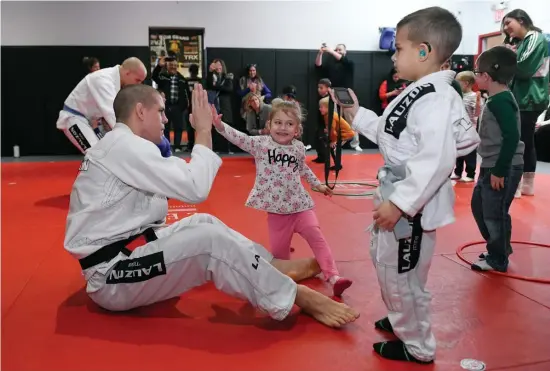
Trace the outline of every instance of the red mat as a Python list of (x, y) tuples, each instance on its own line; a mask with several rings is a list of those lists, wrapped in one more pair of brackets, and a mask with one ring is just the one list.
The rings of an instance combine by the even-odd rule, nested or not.
[[(473, 184), (457, 184), (457, 222), (440, 231), (428, 286), (433, 295), (433, 324), (438, 343), (437, 361), (433, 366), (421, 366), (381, 360), (372, 351), (372, 343), (386, 337), (373, 329), (373, 322), (385, 315), (368, 250), (369, 237), (363, 230), (370, 224), (372, 203), (369, 198), (353, 199), (335, 196), (331, 198), (312, 192), (322, 228), (333, 250), (342, 274), (354, 279), (356, 283), (344, 294), (344, 301), (358, 309), (362, 316), (357, 322), (340, 331), (329, 329), (296, 312), (280, 324), (257, 313), (247, 304), (218, 292), (211, 286), (202, 287), (175, 299), (123, 314), (107, 313), (93, 304), (83, 291), (84, 283), (77, 263), (62, 248), (70, 189), (78, 168), (79, 162), (15, 163), (2, 165), (2, 370), (16, 371), (23, 370), (294, 370), (299, 371), (340, 370), (344, 371), (383, 370), (461, 370), (460, 359), (471, 358), (485, 361), (488, 370), (550, 371), (550, 308), (550, 286), (472, 272), (454, 253), (458, 245), (481, 239), (468, 207)], [(268, 245), (266, 214), (245, 207), (244, 203), (254, 181), (254, 163), (248, 158), (225, 159), (208, 201), (199, 205), (188, 205), (174, 201), (170, 203), (169, 220), (175, 221), (195, 212), (210, 212), (251, 239)], [(514, 201), (512, 212), (514, 226), (513, 239), (550, 243), (548, 229), (550, 194), (543, 191), (550, 186), (550, 176), (537, 176), (537, 196)], [(550, 276), (550, 250), (516, 245), (511, 266), (517, 274)], [(378, 155), (345, 155), (340, 180), (373, 180), (381, 161)], [(310, 249), (299, 237), (294, 237), (295, 257), (313, 256)], [(316, 279), (307, 284), (328, 294), (330, 289)], [(483, 245), (465, 250), (469, 257), (483, 251)], [(322, 178), (323, 165), (311, 164), (312, 169)]]

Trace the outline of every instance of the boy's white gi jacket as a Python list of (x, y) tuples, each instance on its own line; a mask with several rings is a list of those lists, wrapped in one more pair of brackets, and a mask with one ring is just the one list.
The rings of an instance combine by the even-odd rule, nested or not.
[(378, 145), (386, 165), (393, 166), (406, 164), (406, 178), (394, 183), (395, 189), (388, 199), (405, 213), (411, 217), (422, 211), (421, 223), (424, 230), (430, 231), (454, 222), (454, 207), (455, 195), (450, 179), (450, 175), (455, 165), (457, 157), (466, 155), (474, 150), (481, 140), (471, 122), (460, 97), (451, 85), (456, 73), (452, 71), (440, 71), (424, 77), (408, 86), (385, 110), (382, 117), (360, 106), (351, 127)]
[[(116, 96), (121, 89), (120, 74), (120, 66), (118, 65), (108, 68), (104, 68), (89, 74), (84, 77), (65, 100), (64, 105), (80, 113), (89, 120), (103, 118), (112, 129), (116, 122), (113, 104)], [(70, 126), (66, 120), (75, 115), (67, 110), (61, 110), (56, 125), (58, 129), (63, 130)]]
[[(191, 204), (203, 202), (207, 198), (216, 175), (222, 162), (220, 157), (207, 147), (195, 144), (189, 162), (177, 157), (164, 158), (155, 144), (134, 134), (129, 127), (121, 123), (117, 123), (112, 131), (87, 152), (71, 191), (69, 212), (67, 218), (64, 247), (76, 259), (84, 258), (105, 246), (143, 232), (146, 228), (163, 226), (168, 210), (167, 198), (175, 199)], [(119, 259), (87, 269), (84, 273), (87, 280), (95, 271), (105, 271)]]

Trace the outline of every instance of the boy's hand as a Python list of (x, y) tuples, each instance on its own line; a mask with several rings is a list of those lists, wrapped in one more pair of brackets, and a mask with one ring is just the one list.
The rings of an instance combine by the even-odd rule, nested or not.
[[(342, 111), (343, 115), (345, 115), (347, 120), (351, 122), (352, 122), (359, 109), (359, 102), (357, 97), (353, 90), (348, 88), (348, 91), (353, 100), (354, 104), (351, 108), (346, 108), (342, 107)], [(329, 89), (329, 93), (331, 97), (334, 102), (338, 102), (338, 101), (335, 97), (335, 95), (333, 89)]]
[(325, 195), (332, 196), (333, 192), (330, 188), (323, 184), (321, 184), (319, 185), (313, 188), (313, 189), (319, 192), (324, 194)]
[(395, 206), (394, 204), (389, 201), (385, 201), (374, 209), (373, 218), (375, 223), (380, 229), (388, 231), (392, 231), (395, 225), (401, 217), (402, 213), (400, 209)]
[(498, 177), (492, 174), (491, 173), (490, 183), (491, 181), (491, 186), (494, 190), (498, 191), (504, 188), (504, 177)]
[(336, 149), (336, 142), (331, 142), (330, 145), (330, 147), (334, 149), (335, 147)]

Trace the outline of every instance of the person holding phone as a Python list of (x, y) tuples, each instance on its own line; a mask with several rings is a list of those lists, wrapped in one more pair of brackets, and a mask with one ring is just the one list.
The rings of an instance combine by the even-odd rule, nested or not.
[[(348, 58), (346, 45), (342, 43), (341, 44), (337, 44), (335, 49), (328, 47), (326, 43), (323, 43), (317, 55), (315, 63), (316, 67), (322, 78), (328, 78), (331, 82), (332, 86), (336, 87), (353, 89), (354, 73), (354, 62)], [(360, 146), (359, 136), (357, 133), (350, 143), (350, 146), (360, 153), (362, 149)]]
[[(182, 152), (182, 136), (184, 129), (188, 125), (191, 91), (187, 79), (178, 72), (178, 63), (175, 57), (171, 56), (159, 58), (159, 62), (152, 72), (152, 80), (158, 85), (158, 89), (164, 92), (166, 99), (166, 114), (168, 121), (164, 131), (166, 138), (170, 139), (170, 134), (171, 128), (174, 132), (174, 142), (173, 146), (175, 152)], [(194, 140), (192, 136), (188, 136), (188, 143), (187, 150), (192, 150)]]

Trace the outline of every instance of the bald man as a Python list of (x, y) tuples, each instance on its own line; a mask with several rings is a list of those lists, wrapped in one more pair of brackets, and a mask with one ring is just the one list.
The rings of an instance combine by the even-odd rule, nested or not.
[(87, 152), (72, 190), (64, 246), (73, 257), (79, 260), (87, 285), (87, 292), (93, 301), (107, 310), (123, 311), (147, 305), (177, 296), (211, 280), (217, 288), (230, 295), (245, 299), (277, 320), (286, 318), (295, 304), (323, 324), (333, 327), (339, 327), (355, 320), (359, 315), (349, 307), (295, 282), (312, 276), (321, 272), (315, 259), (284, 261), (274, 259), (267, 250), (227, 226), (210, 214), (197, 214), (183, 219), (169, 226), (163, 224), (168, 209), (167, 198), (177, 199), (186, 203), (195, 204), (205, 201), (222, 161), (212, 150), (212, 111), (206, 91), (197, 83), (192, 94), (192, 111), (191, 122), (196, 132), (196, 139), (189, 162), (177, 157), (163, 158), (155, 145), (161, 143), (166, 118), (164, 101), (159, 92), (147, 85), (134, 85), (121, 90), (113, 103), (117, 123), (112, 131)]
[(113, 106), (114, 100), (118, 92), (125, 86), (142, 83), (147, 75), (146, 67), (138, 58), (132, 57), (127, 59), (120, 65), (102, 69), (86, 75), (68, 96), (60, 113), (56, 125), (59, 130), (63, 131), (70, 141), (83, 153), (96, 144), (103, 135), (98, 127), (93, 127), (91, 122), (96, 122), (102, 119), (106, 122), (108, 129), (112, 129), (116, 122)]

